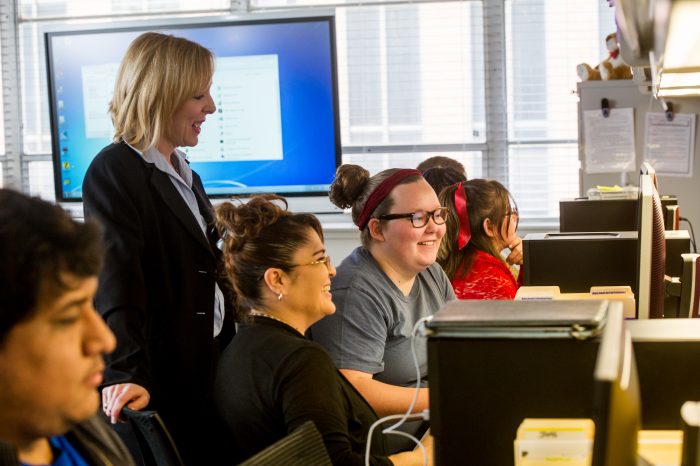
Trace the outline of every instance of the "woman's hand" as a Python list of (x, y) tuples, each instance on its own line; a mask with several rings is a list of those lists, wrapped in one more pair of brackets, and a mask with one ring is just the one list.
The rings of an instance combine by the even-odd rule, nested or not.
[(102, 391), (102, 407), (105, 414), (110, 417), (111, 423), (115, 424), (119, 421), (119, 417), (122, 409), (125, 406), (135, 410), (140, 410), (146, 407), (150, 400), (150, 394), (145, 388), (137, 384), (128, 383), (118, 384), (105, 387)]
[(517, 237), (515, 241), (511, 244), (507, 246), (511, 251), (509, 255), (505, 259), (508, 264), (511, 265), (517, 264), (518, 265), (522, 265), (523, 261), (522, 240), (520, 237)]

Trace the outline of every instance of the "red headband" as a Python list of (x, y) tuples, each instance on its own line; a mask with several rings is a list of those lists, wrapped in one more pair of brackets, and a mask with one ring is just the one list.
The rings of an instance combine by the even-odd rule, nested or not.
[(413, 169), (400, 169), (384, 180), (373, 190), (365, 204), (358, 218), (357, 226), (359, 230), (363, 230), (371, 218), (371, 215), (377, 207), (391, 192), (398, 184), (408, 177), (413, 176), (417, 176), (422, 177), (421, 171)]
[(468, 201), (465, 190), (461, 181), (455, 189), (454, 198), (455, 209), (459, 222), (458, 247), (459, 250), (463, 249), (470, 241), (471, 235), (470, 225), (467, 207), (468, 207)]

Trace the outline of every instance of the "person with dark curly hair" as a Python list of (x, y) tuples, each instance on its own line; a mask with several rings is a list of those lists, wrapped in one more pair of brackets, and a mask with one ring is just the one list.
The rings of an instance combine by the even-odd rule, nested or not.
[[(239, 331), (220, 359), (215, 384), (215, 399), (220, 414), (229, 426), (232, 442), (230, 455), (245, 459), (287, 435), (307, 421), (312, 420), (320, 432), (333, 465), (363, 465), (368, 429), (377, 419), (375, 412), (338, 370), (324, 348), (303, 337), (310, 325), (336, 312), (331, 295), (331, 279), (336, 272), (324, 247), (322, 230), (318, 219), (310, 214), (288, 212), (283, 198), (271, 194), (253, 197), (247, 204), (223, 204), (217, 208), (217, 222), (219, 229), (225, 232), (224, 251), (226, 273), (237, 295)], [(384, 441), (377, 428), (373, 435), (371, 464), (423, 465), (423, 455), (417, 450), (387, 457)]]
[(104, 366), (103, 355), (115, 349), (115, 338), (93, 306), (98, 274), (102, 261), (101, 232), (97, 224), (74, 222), (59, 206), (10, 190), (0, 188), (0, 466), (37, 464), (76, 465), (133, 465), (132, 457), (109, 426), (96, 415), (99, 405), (98, 387), (102, 381)]
[[(370, 177), (369, 172), (358, 165), (342, 165), (338, 170), (329, 195), (332, 202), (340, 208), (352, 207), (352, 218), (360, 230), (362, 245), (353, 251), (340, 265), (332, 286), (333, 300), (337, 308), (336, 314), (316, 324), (311, 330), (312, 339), (323, 345), (333, 358), (337, 366), (381, 416), (407, 412), (413, 398), (417, 382), (424, 384), (427, 373), (427, 357), (424, 339), (416, 339), (421, 380), (417, 381), (411, 346), (412, 329), (418, 320), (436, 312), (447, 302), (456, 298), (447, 277), (435, 260), (445, 229), (448, 211), (440, 203), (434, 191), (416, 169), (389, 169)], [(428, 388), (422, 388), (414, 408), (419, 413), (428, 407)], [(404, 448), (409, 444), (400, 442), (395, 448)]]

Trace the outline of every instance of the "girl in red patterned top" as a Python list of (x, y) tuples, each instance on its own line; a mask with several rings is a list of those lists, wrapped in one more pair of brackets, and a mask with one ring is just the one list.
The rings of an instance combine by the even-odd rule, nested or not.
[[(508, 264), (522, 264), (522, 253), (521, 240), (516, 233), (519, 218), (516, 205), (507, 189), (496, 180), (474, 179), (445, 188), (439, 195), (441, 205), (449, 207), (449, 217), (446, 223), (447, 229), (438, 254), (438, 259), (451, 281), (458, 299), (513, 299), (523, 279), (516, 280)], [(505, 260), (501, 258), (500, 251), (510, 247), (511, 253)]]

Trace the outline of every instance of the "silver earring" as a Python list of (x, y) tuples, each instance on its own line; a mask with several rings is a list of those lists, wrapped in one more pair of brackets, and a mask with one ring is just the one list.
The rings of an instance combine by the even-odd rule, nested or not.
[(283, 293), (279, 292), (281, 293), (277, 296), (278, 301), (281, 301), (283, 298)]

